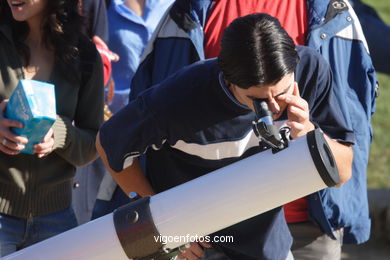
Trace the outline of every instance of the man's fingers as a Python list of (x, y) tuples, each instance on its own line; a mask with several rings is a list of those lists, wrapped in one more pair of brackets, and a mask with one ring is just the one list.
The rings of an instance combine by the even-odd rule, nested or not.
[(197, 259), (201, 258), (204, 254), (204, 250), (203, 249), (198, 243), (192, 242), (192, 243), (181, 246), (179, 249), (181, 253), (178, 257), (180, 258), (178, 259), (189, 259), (187, 260)]
[(293, 95), (299, 97), (300, 97), (300, 94), (298, 84), (297, 82), (294, 82), (293, 91)]
[(202, 257), (204, 255), (204, 251), (202, 247), (197, 243), (194, 242), (189, 244), (192, 246), (190, 248), (192, 253), (198, 257)]
[(290, 128), (291, 126), (291, 131), (290, 133), (291, 137), (295, 139), (300, 137), (304, 135), (305, 135), (304, 126), (305, 125), (292, 121), (287, 121), (286, 123)]
[(291, 120), (299, 122), (303, 122), (307, 120), (308, 120), (309, 114), (305, 111), (297, 107), (293, 106), (289, 106), (288, 109), (288, 118)]
[(303, 110), (308, 110), (308, 103), (303, 99), (299, 96), (296, 96), (292, 94), (284, 94), (282, 95), (277, 97), (278, 100), (286, 102), (289, 105), (298, 107), (302, 109)]
[(178, 259), (195, 260), (199, 259), (201, 258), (196, 255), (191, 251), (186, 251), (188, 252), (183, 253), (178, 256)]
[(292, 138), (297, 138), (306, 135), (307, 133), (315, 128), (313, 124), (307, 125), (294, 121), (290, 121), (290, 120), (285, 123), (290, 127), (291, 127), (291, 133), (290, 133)]
[[(305, 126), (302, 124), (295, 121), (287, 121), (286, 124), (291, 127), (291, 131), (297, 132), (296, 133), (304, 130)], [(296, 138), (296, 136), (293, 136), (293, 138)]]
[(212, 248), (212, 244), (207, 242), (199, 242), (200, 245), (205, 248)]

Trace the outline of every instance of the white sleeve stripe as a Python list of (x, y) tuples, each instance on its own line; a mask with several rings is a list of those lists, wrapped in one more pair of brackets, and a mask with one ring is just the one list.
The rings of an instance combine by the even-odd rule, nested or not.
[(362, 42), (368, 54), (369, 50), (368, 45), (363, 32), (361, 25), (357, 16), (355, 12), (352, 7), (348, 1), (344, 1), (348, 6), (349, 10), (348, 10), (350, 15), (353, 20), (353, 24), (350, 25), (345, 28), (336, 34), (336, 36), (350, 40), (357, 40)]
[[(200, 157), (204, 159), (211, 160), (219, 160), (229, 158), (239, 157), (243, 155), (249, 148), (255, 147), (259, 145), (259, 139), (251, 129), (242, 139), (235, 141), (229, 141), (216, 143), (206, 144), (187, 143), (181, 139), (174, 145), (172, 147), (181, 151), (188, 154)], [(275, 124), (279, 129), (284, 126), (286, 126), (285, 121), (276, 121)]]
[[(134, 158), (136, 158), (140, 156), (140, 153), (136, 152), (132, 152), (134, 153), (128, 153), (123, 157), (125, 157), (123, 165), (123, 169), (125, 169), (133, 164)], [(142, 154), (145, 154), (148, 147), (150, 147), (155, 150), (159, 150), (167, 140), (165, 138), (158, 147), (156, 144), (152, 144), (151, 146), (148, 146)]]
[(137, 156), (130, 156), (126, 158), (125, 159), (123, 165), (123, 169), (127, 169), (126, 168), (131, 166), (133, 163), (135, 157), (139, 157)]

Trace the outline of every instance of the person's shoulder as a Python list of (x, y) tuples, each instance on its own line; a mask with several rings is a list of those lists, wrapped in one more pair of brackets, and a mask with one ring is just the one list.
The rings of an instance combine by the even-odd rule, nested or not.
[(297, 68), (298, 71), (302, 71), (305, 73), (317, 71), (325, 71), (329, 70), (329, 65), (327, 61), (321, 56), (321, 54), (314, 49), (310, 47), (304, 46), (296, 46), (296, 49), (300, 59)]
[(210, 59), (200, 60), (191, 64), (192, 65), (187, 66), (187, 68), (188, 68), (195, 71), (208, 71), (213, 68), (217, 67), (217, 58), (212, 58)]
[(184, 67), (179, 70), (158, 84), (152, 87), (154, 93), (160, 93), (159, 96), (164, 96), (169, 92), (169, 99), (173, 98), (177, 104), (177, 100), (190, 100), (194, 93), (204, 92), (204, 89), (211, 85), (217, 78), (215, 71), (216, 64), (210, 60), (203, 60)]
[(176, 72), (177, 76), (181, 76), (182, 77), (187, 78), (194, 83), (194, 82), (198, 82), (199, 80), (204, 81), (204, 80), (212, 78), (216, 71), (218, 66), (216, 58), (211, 59), (201, 60), (200, 60), (184, 67), (178, 71)]
[(324, 60), (321, 55), (320, 53), (319, 53), (314, 49), (310, 47), (306, 46), (297, 45), (296, 48), (296, 50), (300, 58), (300, 61), (312, 61), (323, 62)]

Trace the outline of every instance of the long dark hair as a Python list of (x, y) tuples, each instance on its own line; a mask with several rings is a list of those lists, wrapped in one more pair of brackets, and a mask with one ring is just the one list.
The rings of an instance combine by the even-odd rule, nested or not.
[(244, 16), (233, 21), (224, 32), (221, 43), (221, 51), (218, 58), (218, 62), (224, 76), (225, 80), (236, 85), (241, 88), (248, 88), (252, 86), (263, 86), (277, 83), (282, 77), (294, 71), (299, 60), (298, 55), (296, 51), (294, 42), (281, 25), (277, 19), (265, 13)]
[[(56, 61), (61, 61), (65, 64), (73, 67), (75, 59), (79, 56), (78, 43), (80, 34), (84, 32), (84, 22), (82, 17), (79, 13), (79, 7), (78, 0), (47, 0), (44, 12), (42, 26), (43, 33), (42, 36), (42, 42), (46, 48), (54, 51)], [(25, 65), (28, 65), (30, 60), (30, 51), (27, 45), (24, 43), (29, 31), (28, 23), (15, 21), (12, 16), (12, 13), (8, 5), (7, 1), (0, 1), (0, 23), (4, 23), (10, 26), (14, 43), (19, 53), (24, 59)]]

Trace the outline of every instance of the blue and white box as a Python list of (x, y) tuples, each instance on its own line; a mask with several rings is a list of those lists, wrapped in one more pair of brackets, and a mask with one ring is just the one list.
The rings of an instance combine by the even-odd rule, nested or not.
[(12, 128), (11, 130), (17, 135), (26, 137), (28, 141), (22, 153), (33, 154), (33, 146), (38, 143), (41, 143), (43, 139), (54, 123), (56, 119), (56, 109), (55, 88), (53, 84), (32, 80), (24, 79), (19, 81), (18, 85), (12, 94), (6, 108), (5, 115), (7, 118), (23, 122), (24, 128)]

